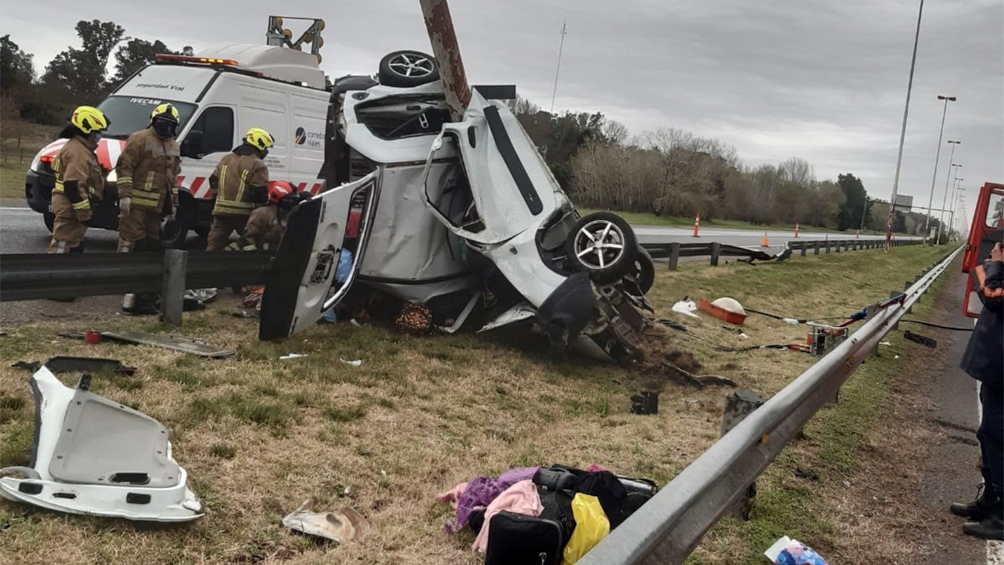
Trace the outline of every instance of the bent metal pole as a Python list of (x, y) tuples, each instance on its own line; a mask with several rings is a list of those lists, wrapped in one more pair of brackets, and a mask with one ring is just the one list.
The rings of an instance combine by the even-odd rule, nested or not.
[(471, 94), (461, 56), (447, 0), (420, 0), (425, 22), (443, 86), (446, 100), (453, 121), (461, 121), (464, 113), (471, 99)]

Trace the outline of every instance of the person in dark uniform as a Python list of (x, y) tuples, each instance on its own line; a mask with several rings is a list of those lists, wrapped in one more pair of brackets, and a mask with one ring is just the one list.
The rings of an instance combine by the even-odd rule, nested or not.
[(950, 506), (951, 513), (970, 519), (962, 528), (966, 534), (985, 539), (1004, 540), (1004, 429), (1004, 243), (997, 241), (986, 263), (973, 269), (971, 275), (983, 307), (962, 359), (961, 368), (980, 383), (980, 399), (982, 406), (982, 419), (977, 435), (981, 447), (983, 484), (976, 500), (970, 503), (955, 503)]

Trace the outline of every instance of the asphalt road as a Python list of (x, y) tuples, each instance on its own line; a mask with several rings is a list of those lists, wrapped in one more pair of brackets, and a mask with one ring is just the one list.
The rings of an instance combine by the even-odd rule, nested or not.
[[(45, 253), (49, 240), (49, 233), (42, 221), (41, 215), (27, 208), (17, 207), (0, 207), (0, 253)], [(640, 243), (708, 243), (712, 242), (760, 249), (764, 234), (763, 230), (701, 229), (697, 238), (693, 237), (691, 228), (640, 226), (634, 229)], [(116, 232), (100, 229), (90, 229), (87, 234), (85, 242), (87, 252), (115, 252), (117, 239)], [(775, 253), (782, 249), (787, 241), (795, 241), (794, 233), (785, 231), (767, 231), (769, 251)], [(830, 240), (855, 239), (854, 233), (831, 233), (801, 232), (798, 240), (818, 240), (828, 236)], [(882, 236), (861, 235), (859, 239), (882, 240)], [(899, 239), (917, 239), (900, 236)]]

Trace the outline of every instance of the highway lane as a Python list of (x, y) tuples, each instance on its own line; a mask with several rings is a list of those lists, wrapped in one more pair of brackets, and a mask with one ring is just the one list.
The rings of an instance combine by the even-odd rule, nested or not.
[[(41, 253), (46, 251), (50, 236), (42, 221), (41, 215), (25, 207), (0, 207), (0, 253)], [(763, 230), (709, 228), (700, 230), (699, 237), (693, 237), (692, 228), (651, 226), (639, 226), (634, 228), (640, 243), (709, 243), (714, 242), (739, 246), (760, 248), (764, 234)], [(116, 232), (100, 229), (89, 229), (85, 241), (86, 252), (115, 252), (117, 239)], [(767, 235), (770, 252), (778, 252), (789, 241), (795, 241), (793, 232), (768, 230)], [(820, 240), (827, 236), (832, 240), (846, 240), (856, 238), (854, 233), (833, 232), (828, 234), (813, 232), (800, 232), (798, 240)], [(861, 235), (860, 240), (882, 240), (883, 236)], [(897, 236), (897, 239), (920, 239), (915, 237)]]

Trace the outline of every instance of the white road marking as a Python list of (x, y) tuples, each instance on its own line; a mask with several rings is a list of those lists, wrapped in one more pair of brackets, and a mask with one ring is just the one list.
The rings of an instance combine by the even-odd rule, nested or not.
[(0, 211), (21, 212), (35, 212), (31, 208), (25, 207), (0, 207)]

